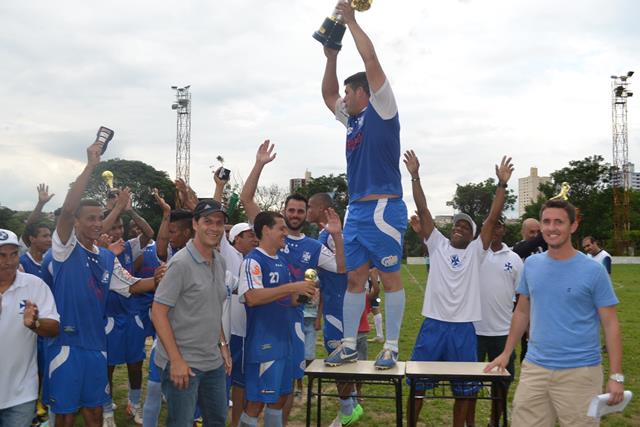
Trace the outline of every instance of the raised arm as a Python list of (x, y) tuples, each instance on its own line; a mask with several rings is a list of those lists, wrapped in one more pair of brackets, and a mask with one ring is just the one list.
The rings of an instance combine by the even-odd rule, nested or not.
[(219, 173), (222, 168), (222, 166), (213, 172), (215, 187), (213, 198), (213, 200), (220, 202), (222, 205), (224, 189), (229, 180), (224, 180), (219, 177)]
[(75, 214), (92, 173), (99, 162), (102, 148), (102, 142), (96, 141), (87, 148), (87, 164), (76, 180), (71, 186), (67, 194), (61, 210), (61, 214), (56, 227), (56, 230), (62, 244), (67, 244), (73, 230), (75, 219)]
[(140, 247), (143, 251), (148, 244), (154, 236), (154, 232), (152, 228), (144, 218), (142, 217), (133, 209), (131, 197), (130, 197), (128, 202), (124, 210), (129, 214), (131, 218), (134, 222), (140, 229), (142, 233), (139, 238), (140, 240)]
[(336, 272), (340, 274), (346, 273), (346, 263), (344, 251), (344, 244), (342, 230), (342, 226), (340, 218), (333, 208), (328, 208), (326, 211), (327, 224), (319, 224), (328, 231), (333, 239), (335, 247)]
[(504, 206), (507, 184), (515, 167), (511, 162), (511, 157), (503, 156), (500, 166), (496, 165), (495, 170), (498, 181), (496, 192), (490, 210), (489, 214), (482, 226), (480, 237), (482, 241), (485, 250), (489, 248), (491, 241), (494, 228), (503, 210)]
[(169, 224), (171, 211), (171, 207), (166, 202), (159, 194), (158, 189), (154, 188), (152, 193), (157, 203), (162, 208), (162, 220), (158, 232), (156, 243), (156, 254), (161, 261), (166, 261), (167, 257), (167, 249), (169, 242)]
[(435, 224), (428, 208), (426, 198), (420, 182), (419, 170), (420, 164), (418, 159), (413, 150), (407, 150), (404, 155), (404, 162), (411, 177), (413, 198), (415, 203), (419, 220), (419, 228), (421, 236), (427, 240), (435, 228)]
[(336, 103), (339, 97), (339, 84), (337, 76), (337, 56), (339, 51), (325, 47), (324, 48), (324, 53), (326, 57), (326, 62), (325, 69), (322, 81), (322, 94), (324, 102), (331, 112), (335, 114), (335, 109)]
[(336, 7), (343, 18), (344, 22), (348, 27), (352, 35), (359, 53), (364, 63), (366, 73), (371, 93), (377, 92), (385, 82), (386, 78), (378, 59), (372, 42), (356, 21), (354, 10), (348, 2), (341, 2)]
[(119, 192), (118, 197), (114, 206), (107, 216), (103, 221), (102, 225), (104, 230), (109, 231), (120, 216), (130, 201), (130, 191), (128, 187), (126, 187)]
[(30, 242), (25, 234), (30, 225), (37, 222), (41, 218), (42, 214), (42, 209), (46, 203), (50, 201), (50, 199), (56, 194), (48, 194), (48, 184), (42, 183), (37, 186), (38, 197), (38, 201), (34, 209), (27, 218), (25, 226), (25, 230), (21, 237), (22, 241), (28, 246), (30, 246)]
[(262, 170), (266, 164), (274, 160), (277, 154), (273, 152), (274, 146), (269, 140), (265, 140), (259, 147), (256, 156), (256, 161), (253, 168), (244, 184), (240, 195), (240, 199), (245, 209), (249, 223), (253, 223), (254, 219), (261, 210), (255, 201), (255, 195)]

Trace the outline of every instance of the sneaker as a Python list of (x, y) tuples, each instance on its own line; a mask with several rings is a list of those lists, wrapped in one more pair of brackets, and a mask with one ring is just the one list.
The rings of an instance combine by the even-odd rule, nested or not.
[(398, 355), (398, 353), (393, 351), (389, 349), (383, 349), (376, 357), (374, 365), (375, 368), (381, 370), (391, 369), (391, 368), (395, 367)]
[(385, 341), (384, 337), (380, 336), (375, 336), (375, 337), (368, 339), (367, 342), (372, 343), (384, 343)]
[(347, 416), (341, 415), (340, 418), (341, 423), (343, 427), (350, 426), (354, 425), (362, 416), (363, 414), (363, 410), (362, 406), (358, 404), (354, 407), (351, 415)]
[(103, 416), (103, 427), (117, 427), (115, 420), (114, 415), (111, 411), (110, 413), (105, 413)]
[(133, 417), (134, 421), (135, 424), (142, 425), (143, 423), (143, 412), (142, 405), (138, 404), (139, 405), (135, 405), (130, 401), (128, 401), (126, 412), (130, 417)]
[(199, 417), (194, 420), (193, 425), (195, 427), (203, 427), (203, 418), (201, 417)]
[(333, 351), (324, 361), (325, 365), (334, 367), (344, 365), (342, 364), (348, 363), (357, 362), (357, 351), (349, 348), (343, 345), (341, 345)]

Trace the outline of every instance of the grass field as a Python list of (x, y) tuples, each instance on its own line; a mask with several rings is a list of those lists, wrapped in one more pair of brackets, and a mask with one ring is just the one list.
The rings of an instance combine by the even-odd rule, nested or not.
[[(636, 395), (623, 414), (610, 415), (602, 419), (601, 425), (609, 427), (640, 426), (639, 376), (640, 372), (640, 325), (640, 265), (614, 265), (612, 278), (615, 290), (621, 302), (617, 309), (622, 329), (624, 350), (623, 367), (626, 379), (625, 388), (630, 390)], [(425, 266), (408, 266), (404, 265), (402, 271), (407, 297), (407, 301), (402, 333), (400, 339), (400, 359), (404, 360), (409, 357), (422, 320), (421, 311), (426, 280)], [(393, 425), (395, 411), (394, 402), (370, 399), (364, 402), (365, 415), (358, 425), (370, 427)], [(426, 402), (418, 425), (427, 426), (444, 426), (451, 425), (452, 402), (446, 401)], [(134, 426), (133, 421), (125, 415), (127, 392), (126, 367), (116, 368), (114, 383), (115, 400), (118, 406), (116, 417), (118, 426)], [(337, 412), (337, 402), (326, 397), (323, 401), (323, 424), (328, 425)], [(476, 421), (477, 426), (486, 426), (489, 414), (489, 405), (487, 401), (478, 403)], [(293, 427), (304, 426), (305, 414), (303, 404), (299, 404), (294, 410), (289, 425)], [(381, 344), (369, 344), (369, 358), (373, 358), (381, 348)], [(319, 358), (325, 356), (319, 335), (317, 349)], [(603, 364), (606, 370), (608, 366), (605, 354)], [(408, 387), (404, 386), (404, 396), (408, 396)], [(516, 387), (512, 386), (510, 390), (511, 398)], [(369, 390), (383, 393), (388, 390)], [(77, 426), (83, 423), (78, 419)], [(146, 362), (145, 364), (145, 382), (146, 380)]]

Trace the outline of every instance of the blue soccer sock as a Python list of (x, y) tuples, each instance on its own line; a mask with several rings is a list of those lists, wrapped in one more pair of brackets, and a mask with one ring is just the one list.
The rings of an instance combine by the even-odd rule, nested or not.
[(352, 414), (355, 404), (352, 398), (350, 397), (346, 399), (340, 399), (340, 414), (343, 416), (349, 416)]
[(258, 423), (258, 418), (256, 417), (252, 417), (248, 416), (244, 411), (241, 415), (240, 420), (239, 427), (257, 427)]
[(157, 427), (161, 408), (161, 382), (149, 381), (147, 383), (147, 392), (143, 408), (143, 427)]
[(347, 291), (344, 296), (343, 311), (343, 327), (344, 345), (352, 350), (356, 350), (356, 340), (359, 323), (366, 304), (366, 292), (354, 293)]
[(103, 404), (103, 412), (105, 415), (108, 414), (113, 414), (113, 401), (112, 396), (108, 396), (108, 397), (107, 401)]
[(282, 409), (275, 409), (267, 407), (264, 413), (264, 427), (283, 427), (283, 413)]
[(129, 388), (128, 393), (128, 399), (133, 405), (137, 405), (140, 403), (141, 395), (141, 389), (133, 389)]
[(386, 332), (386, 341), (384, 345), (384, 349), (389, 349), (398, 353), (398, 342), (405, 306), (405, 292), (403, 288), (401, 290), (393, 292), (385, 292), (385, 310)]

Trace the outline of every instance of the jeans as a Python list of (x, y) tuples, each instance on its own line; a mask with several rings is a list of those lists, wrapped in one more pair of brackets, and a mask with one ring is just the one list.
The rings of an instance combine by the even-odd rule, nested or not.
[(168, 363), (162, 373), (162, 391), (166, 398), (168, 410), (166, 422), (166, 427), (189, 427), (193, 426), (194, 412), (197, 403), (201, 411), (204, 427), (225, 427), (228, 404), (226, 389), (226, 374), (223, 366), (210, 371), (202, 371), (191, 368), (195, 376), (189, 377), (189, 383), (187, 389), (177, 389), (170, 379), (170, 364)]
[(36, 412), (36, 400), (16, 405), (8, 408), (0, 409), (0, 427), (30, 427)]

